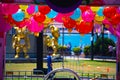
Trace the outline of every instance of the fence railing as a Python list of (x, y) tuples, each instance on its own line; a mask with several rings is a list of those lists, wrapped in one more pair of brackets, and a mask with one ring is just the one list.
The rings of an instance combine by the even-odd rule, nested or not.
[[(43, 80), (45, 75), (44, 74), (34, 74), (34, 72), (32, 71), (5, 71), (5, 73), (4, 80)], [(78, 72), (76, 73), (80, 76), (81, 80), (88, 80), (97, 78), (99, 80), (117, 80), (115, 79), (116, 77), (117, 76), (108, 74), (102, 73), (88, 73)], [(70, 77), (71, 77), (68, 72), (67, 74), (65, 74), (65, 76)], [(62, 74), (59, 74), (61, 77), (64, 76), (64, 74), (60, 73)], [(43, 71), (39, 70), (41, 71), (37, 70), (38, 73), (40, 72), (40, 73)]]

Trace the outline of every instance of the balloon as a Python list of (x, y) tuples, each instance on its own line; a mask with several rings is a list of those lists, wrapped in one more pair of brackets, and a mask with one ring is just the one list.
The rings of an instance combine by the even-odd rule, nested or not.
[(53, 21), (53, 19), (46, 17), (46, 18), (43, 23), (46, 24), (48, 24)]
[(27, 24), (28, 26), (28, 23), (26, 19), (22, 20), (24, 21), (16, 22), (14, 23), (17, 27), (22, 28), (26, 26)]
[(98, 11), (100, 7), (94, 6), (96, 7), (91, 7), (91, 9), (93, 12), (97, 12)]
[(81, 34), (86, 34), (92, 31), (93, 27), (93, 22), (87, 22), (82, 20), (81, 23), (76, 25), (76, 30)]
[(28, 7), (28, 5), (19, 5), (20, 9), (24, 11), (26, 11), (26, 10)]
[(76, 22), (69, 17), (68, 17), (64, 18), (64, 19), (63, 23), (65, 27), (69, 29), (70, 28), (71, 28), (75, 27), (76, 23)]
[(82, 13), (90, 9), (90, 6), (81, 6), (79, 7), (82, 12)]
[(98, 15), (100, 16), (104, 16), (103, 13), (104, 7), (100, 7), (98, 11), (97, 12)]
[(43, 14), (48, 14), (50, 11), (51, 10), (49, 6), (38, 6), (39, 13), (40, 12)]
[(55, 21), (59, 22), (63, 22), (63, 20), (62, 20), (64, 16), (62, 14), (58, 13), (59, 14), (55, 17)]
[(36, 12), (40, 11), (38, 9), (38, 7), (39, 6), (35, 5), (35, 12)]
[(105, 17), (103, 16), (101, 16), (95, 15), (94, 23), (98, 24), (102, 24), (102, 20), (103, 21)]
[(61, 13), (57, 13), (59, 14), (55, 17), (55, 21), (59, 22), (63, 22), (64, 18), (67, 17), (71, 16), (73, 13), (74, 12), (71, 12), (63, 14)]
[(81, 15), (81, 10), (78, 8), (76, 8), (74, 12), (70, 17), (71, 18), (75, 20), (79, 18)]
[(37, 24), (39, 23), (35, 21), (33, 17), (31, 17), (30, 20), (30, 24), (27, 25), (29, 26), (27, 26), (29, 31), (30, 31), (35, 33), (40, 32), (43, 30), (44, 26), (43, 24)]
[(105, 7), (103, 11), (104, 16), (108, 18), (110, 18), (116, 14), (116, 7), (111, 6), (109, 7)]
[(49, 27), (48, 24), (49, 26), (49, 22), (50, 24), (53, 20), (53, 19), (46, 17), (46, 18), (43, 23), (44, 23), (44, 27), (45, 29)]
[(25, 18), (28, 19), (32, 16), (25, 11), (24, 14), (25, 12)]
[(118, 24), (115, 29), (113, 26), (114, 25), (110, 25), (108, 29), (110, 32), (119, 38), (120, 38), (120, 24)]
[(120, 14), (120, 7), (117, 8), (117, 13)]
[(56, 17), (58, 13), (55, 11), (51, 9), (51, 10), (46, 16), (49, 18), (55, 18)]
[(108, 27), (113, 25), (105, 18), (102, 22), (104, 25), (105, 23), (105, 27), (108, 28), (110, 28)]
[(92, 22), (94, 20), (95, 14), (90, 10), (86, 11), (82, 14), (82, 19), (87, 22)]
[(35, 5), (30, 5), (27, 9), (27, 13), (29, 14), (33, 14), (35, 11)]
[(9, 23), (6, 22), (2, 15), (0, 15), (0, 32), (6, 32), (10, 30), (12, 28)]
[(8, 15), (9, 14), (13, 14), (17, 12), (19, 8), (20, 7), (16, 4), (2, 4), (2, 10), (3, 14)]
[(111, 21), (110, 22), (114, 25), (118, 25), (116, 24), (120, 23), (120, 14), (114, 14), (116, 15), (112, 16)]
[(23, 13), (19, 8), (19, 11), (12, 15), (12, 17), (15, 21), (19, 22), (23, 20), (25, 17), (24, 11)]
[(45, 19), (47, 17), (43, 14), (39, 12), (38, 12), (36, 13), (35, 13), (33, 17), (35, 21), (40, 22), (38, 23), (42, 23)]
[(103, 19), (104, 20), (105, 17), (103, 16), (95, 15), (95, 21), (100, 21), (101, 23)]
[(81, 22), (82, 18), (83, 17), (80, 17), (74, 21), (78, 22), (77, 23)]

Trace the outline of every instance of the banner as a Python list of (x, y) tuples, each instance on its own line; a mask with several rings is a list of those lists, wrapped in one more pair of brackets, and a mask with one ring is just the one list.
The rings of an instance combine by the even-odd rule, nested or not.
[(13, 3), (26, 4), (42, 4), (40, 3), (44, 4), (42, 3), (46, 4), (45, 1), (46, 0), (1, 0), (2, 3)]
[[(82, 1), (81, 5), (120, 5), (120, 0), (80, 0)], [(30, 3), (37, 4), (46, 4), (46, 2), (47, 0), (0, 0), (0, 2), (7, 3), (16, 3), (25, 4), (23, 3), (32, 4)], [(53, 0), (51, 1), (56, 1), (56, 2), (60, 0)], [(74, 2), (76, 0), (72, 0), (74, 4)], [(69, 5), (69, 1), (67, 4)], [(62, 4), (66, 4), (64, 3), (62, 3)], [(63, 0), (66, 1), (68, 0)], [(49, 0), (50, 1), (52, 0)], [(61, 4), (61, 3), (60, 3), (60, 4)]]

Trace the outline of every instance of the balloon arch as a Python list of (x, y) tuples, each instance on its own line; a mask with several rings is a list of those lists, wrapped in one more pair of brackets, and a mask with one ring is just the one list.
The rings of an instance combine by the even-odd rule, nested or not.
[[(36, 34), (40, 32), (44, 29), (51, 23), (57, 22), (62, 23), (63, 23), (64, 27), (68, 29), (68, 31), (70, 31), (74, 28), (81, 34), (86, 34), (92, 31), (93, 27), (96, 29), (97, 29), (96, 27), (102, 28), (103, 23), (107, 29), (113, 34), (117, 37), (118, 41), (117, 46), (117, 61), (119, 64), (120, 66), (120, 7), (118, 6), (103, 6), (99, 7), (93, 6), (80, 6), (73, 11), (68, 13), (59, 13), (55, 11), (46, 5), (42, 6), (38, 5), (27, 5), (9, 4), (0, 4), (0, 32), (6, 32), (12, 28), (17, 27), (21, 28), (25, 27), (31, 32), (34, 34)], [(94, 30), (97, 31), (99, 30)], [(39, 35), (34, 35), (37, 36)], [(120, 75), (120, 72), (119, 73)]]

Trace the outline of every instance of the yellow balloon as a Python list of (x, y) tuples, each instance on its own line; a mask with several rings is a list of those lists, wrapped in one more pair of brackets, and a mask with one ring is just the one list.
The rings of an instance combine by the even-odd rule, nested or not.
[(91, 10), (94, 12), (97, 12), (98, 11), (100, 7), (96, 6), (92, 7), (91, 6)]
[(31, 16), (32, 15), (29, 15), (25, 10), (25, 18), (29, 19)]
[(26, 10), (28, 7), (28, 5), (19, 5), (20, 9), (24, 11), (26, 11)]
[(79, 18), (75, 20), (76, 22), (80, 23), (82, 19), (80, 16)]
[(54, 20), (53, 19), (46, 17), (46, 18), (43, 23), (46, 24), (50, 23)]
[(98, 21), (103, 21), (105, 17), (103, 16), (101, 16), (95, 15), (95, 20)]

